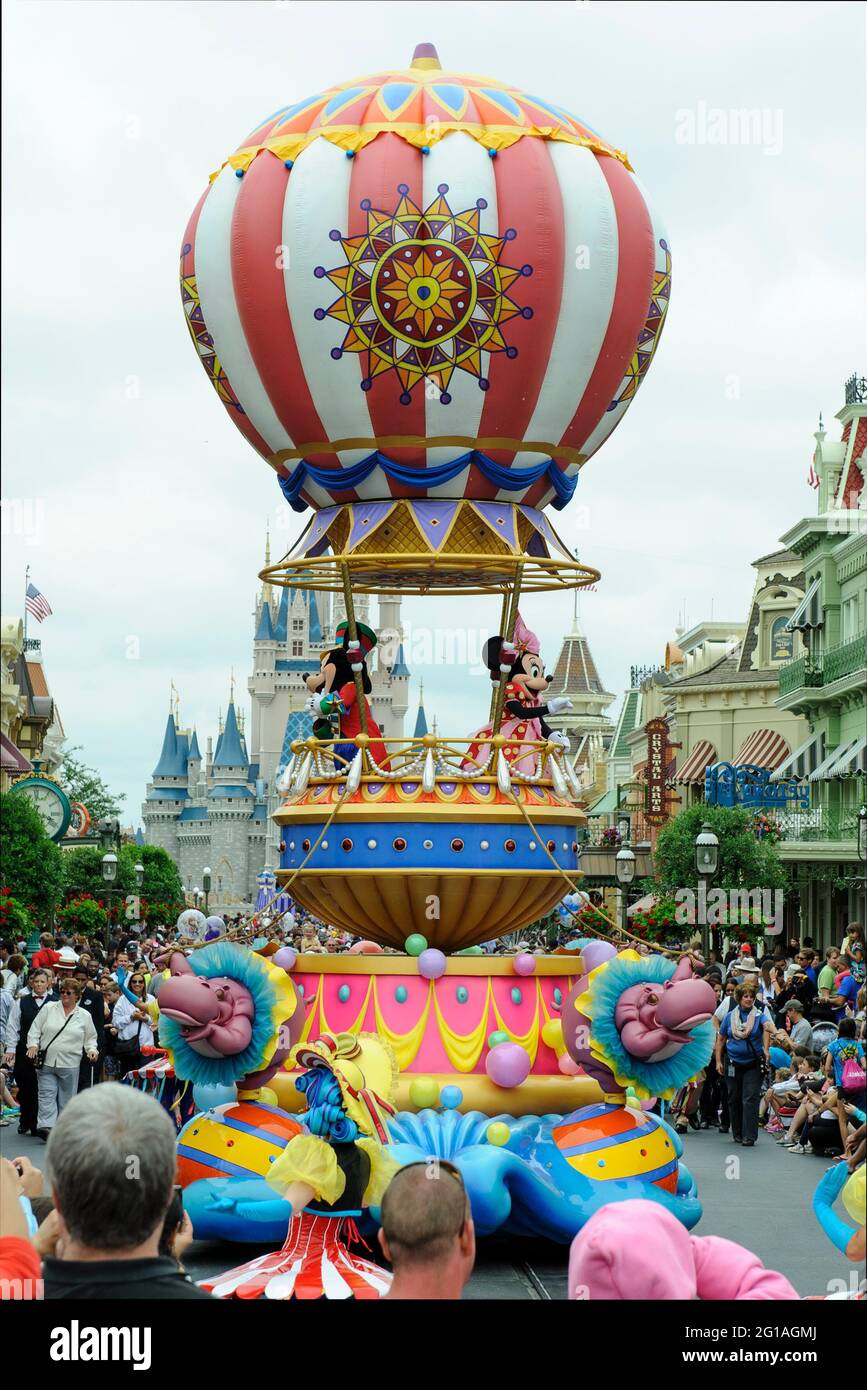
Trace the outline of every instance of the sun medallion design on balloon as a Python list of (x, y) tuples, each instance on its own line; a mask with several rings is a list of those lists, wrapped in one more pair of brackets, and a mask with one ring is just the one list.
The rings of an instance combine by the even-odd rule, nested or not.
[(514, 317), (532, 318), (533, 308), (516, 304), (508, 292), (516, 280), (532, 275), (532, 266), (505, 266), (500, 259), (505, 247), (517, 237), (515, 229), (507, 229), (502, 237), (481, 232), (479, 217), (488, 204), (480, 197), (471, 209), (453, 213), (446, 198), (448, 184), (439, 184), (437, 197), (423, 212), (408, 196), (408, 185), (398, 185), (400, 200), (392, 213), (373, 208), (368, 198), (360, 203), (367, 216), (367, 229), (360, 236), (346, 237), (333, 229), (330, 238), (341, 243), (347, 264), (328, 270), (319, 265), (313, 274), (329, 280), (341, 293), (331, 306), (314, 311), (318, 321), (329, 317), (347, 326), (342, 343), (330, 351), (336, 360), (348, 351), (364, 355), (361, 389), (369, 391), (376, 377), (393, 370), (402, 388), (400, 403), (409, 404), (417, 387), (425, 383), (433, 387), (444, 405), (450, 404), (449, 383), (456, 369), (474, 376), (483, 391), (490, 385), (483, 373), (483, 353), (501, 352), (513, 360), (519, 351), (505, 340), (501, 327)]

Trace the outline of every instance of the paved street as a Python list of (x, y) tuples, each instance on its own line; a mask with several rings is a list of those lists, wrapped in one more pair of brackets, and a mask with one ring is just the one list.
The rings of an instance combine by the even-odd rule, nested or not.
[[(819, 1157), (789, 1155), (762, 1133), (755, 1149), (744, 1151), (713, 1129), (687, 1136), (685, 1158), (699, 1185), (705, 1212), (696, 1234), (722, 1236), (742, 1243), (757, 1253), (766, 1265), (784, 1273), (802, 1296), (824, 1294), (831, 1280), (849, 1281), (854, 1270), (833, 1248), (817, 1224), (810, 1205), (813, 1191), (826, 1165)], [(489, 1239), (481, 1243), (476, 1269), (465, 1296), (472, 1299), (565, 1299), (567, 1250), (549, 1242)], [(197, 1241), (191, 1248), (185, 1264), (194, 1279), (218, 1272), (260, 1252), (256, 1248)], [(30, 1137), (19, 1137), (14, 1125), (0, 1131), (0, 1153), (8, 1158), (23, 1152), (41, 1169), (45, 1162), (46, 1145)]]

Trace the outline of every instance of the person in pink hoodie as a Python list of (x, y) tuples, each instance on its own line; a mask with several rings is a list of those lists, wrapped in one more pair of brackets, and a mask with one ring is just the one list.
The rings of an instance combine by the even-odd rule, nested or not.
[(665, 1207), (650, 1200), (629, 1200), (605, 1205), (592, 1216), (573, 1241), (570, 1252), (568, 1279), (569, 1298), (599, 1300), (799, 1300), (799, 1294), (782, 1274), (765, 1269), (758, 1257), (737, 1243), (720, 1237), (693, 1237)]

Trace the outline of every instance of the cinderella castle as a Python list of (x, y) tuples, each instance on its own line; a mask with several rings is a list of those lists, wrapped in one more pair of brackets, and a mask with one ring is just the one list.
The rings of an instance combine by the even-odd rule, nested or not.
[[(334, 629), (346, 613), (329, 595), (282, 587), (277, 598), (269, 584), (263, 586), (254, 617), (252, 672), (246, 681), (253, 709), (249, 729), (232, 691), (224, 723), (221, 719), (216, 743), (208, 736), (203, 757), (196, 730), (181, 728), (177, 703), (173, 703), (166, 724), (161, 751), (142, 808), (146, 842), (164, 848), (177, 864), (186, 891), (201, 887), (203, 867), (211, 867), (212, 883), (209, 907), (213, 910), (237, 910), (257, 899), (257, 876), (279, 864), (279, 829), (271, 818), (281, 799), (274, 784), (290, 758), (292, 740), (309, 736), (313, 724), (302, 708), (309, 694), (303, 680), (319, 666), (321, 654), (334, 644)], [(399, 596), (378, 599), (379, 643), (368, 663), (373, 688), (369, 700), (374, 717), (386, 736), (403, 737), (408, 701), (409, 672), (404, 659)], [(370, 625), (369, 598), (360, 594), (355, 601), (357, 619)]]

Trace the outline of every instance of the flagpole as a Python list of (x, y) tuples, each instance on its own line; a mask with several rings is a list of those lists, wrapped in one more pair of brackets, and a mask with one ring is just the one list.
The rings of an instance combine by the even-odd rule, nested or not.
[(28, 611), (27, 606), (27, 593), (29, 586), (29, 579), (30, 569), (29, 564), (26, 566), (25, 579), (25, 594), (24, 617), (24, 634), (25, 650), (26, 652), (27, 630)]

